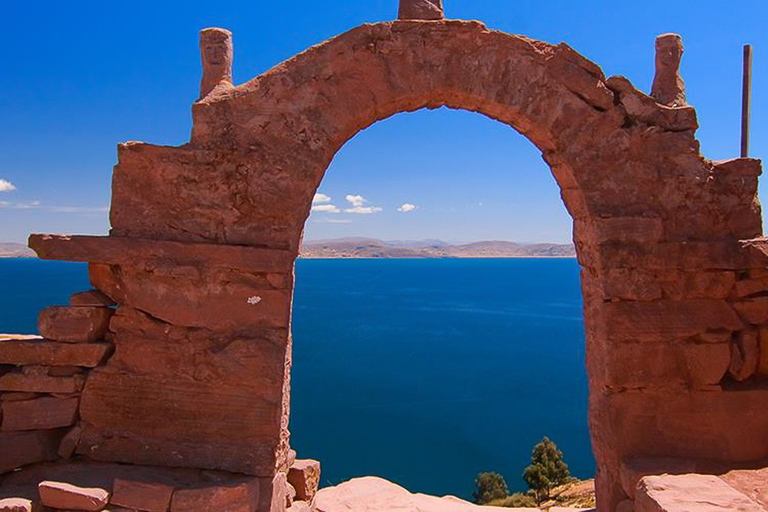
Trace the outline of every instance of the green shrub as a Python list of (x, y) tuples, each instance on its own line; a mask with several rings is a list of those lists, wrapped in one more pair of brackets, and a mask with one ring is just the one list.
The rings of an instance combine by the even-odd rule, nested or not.
[(482, 472), (477, 475), (475, 482), (476, 489), (473, 493), (473, 497), (476, 504), (485, 505), (492, 501), (506, 498), (508, 494), (508, 488), (503, 476), (495, 472)]
[(486, 504), (492, 506), (510, 508), (531, 508), (536, 507), (536, 500), (532, 497), (523, 493), (514, 493), (505, 498), (492, 501)]

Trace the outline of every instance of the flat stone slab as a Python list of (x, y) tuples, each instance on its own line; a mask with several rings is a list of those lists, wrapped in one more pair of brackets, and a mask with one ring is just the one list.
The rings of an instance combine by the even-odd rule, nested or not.
[(23, 339), (0, 338), (0, 364), (9, 364), (18, 366), (29, 365), (62, 366), (78, 366), (92, 368), (100, 365), (111, 351), (112, 347), (109, 343), (94, 343), (80, 344), (60, 343), (39, 337)]
[(10, 372), (0, 376), (0, 391), (26, 392), (29, 393), (58, 393), (67, 394), (81, 392), (84, 382), (84, 376), (80, 375), (75, 375), (68, 377), (54, 377), (42, 374), (34, 374), (19, 372)]
[(46, 396), (29, 400), (15, 401), (3, 401), (2, 406), (3, 415), (1, 429), (6, 431), (45, 430), (71, 426), (76, 422), (79, 401), (79, 397), (59, 398)]
[(85, 488), (62, 482), (44, 481), (39, 484), (38, 488), (40, 495), (41, 503), (46, 506), (58, 509), (92, 511), (100, 511), (106, 507), (110, 494), (107, 490), (100, 488)]
[(140, 262), (172, 262), (177, 265), (195, 265), (267, 272), (289, 272), (292, 268), (294, 255), (287, 251), (258, 248), (249, 246), (202, 243), (105, 236), (77, 236), (42, 234), (32, 234), (29, 238), (29, 245), (41, 259), (104, 263), (109, 264), (128, 264)]
[(762, 512), (766, 510), (756, 502), (729, 485), (720, 478), (712, 475), (687, 474), (685, 475), (672, 475), (650, 476), (644, 477), (638, 485), (635, 500), (635, 512)]

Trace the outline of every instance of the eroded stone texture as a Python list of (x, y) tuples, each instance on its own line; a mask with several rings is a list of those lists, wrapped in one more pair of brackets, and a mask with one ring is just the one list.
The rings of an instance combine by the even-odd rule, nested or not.
[(635, 512), (735, 512), (760, 512), (766, 510), (757, 503), (734, 489), (716, 476), (691, 474), (689, 475), (676, 475), (650, 476), (643, 478), (639, 484), (634, 508)]
[(652, 88), (652, 96), (660, 103), (675, 107), (686, 105), (685, 85), (679, 71), (683, 52), (682, 38), (677, 34), (664, 34), (656, 37), (656, 73)]

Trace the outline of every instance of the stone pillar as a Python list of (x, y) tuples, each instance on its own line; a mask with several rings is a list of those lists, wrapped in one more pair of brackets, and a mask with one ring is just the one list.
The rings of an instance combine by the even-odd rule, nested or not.
[(205, 97), (220, 84), (232, 85), (232, 73), (233, 53), (232, 32), (219, 28), (207, 28), (200, 31), (200, 47), (203, 72), (200, 94), (200, 99)]
[(398, 18), (401, 20), (442, 20), (444, 17), (443, 0), (400, 0)]
[(651, 94), (659, 103), (670, 106), (682, 106), (686, 105), (685, 85), (679, 71), (680, 64), (683, 53), (682, 39), (680, 35), (671, 33), (658, 36), (655, 43), (656, 55), (655, 63), (656, 71)]

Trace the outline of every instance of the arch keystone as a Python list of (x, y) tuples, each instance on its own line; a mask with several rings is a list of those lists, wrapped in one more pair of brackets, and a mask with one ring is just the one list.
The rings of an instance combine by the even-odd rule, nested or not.
[(440, 20), (444, 19), (443, 0), (400, 0), (398, 18), (401, 20)]
[(220, 85), (231, 87), (232, 83), (233, 44), (231, 32), (221, 28), (207, 28), (200, 31), (199, 41), (203, 73), (200, 91), (200, 99), (204, 98)]

